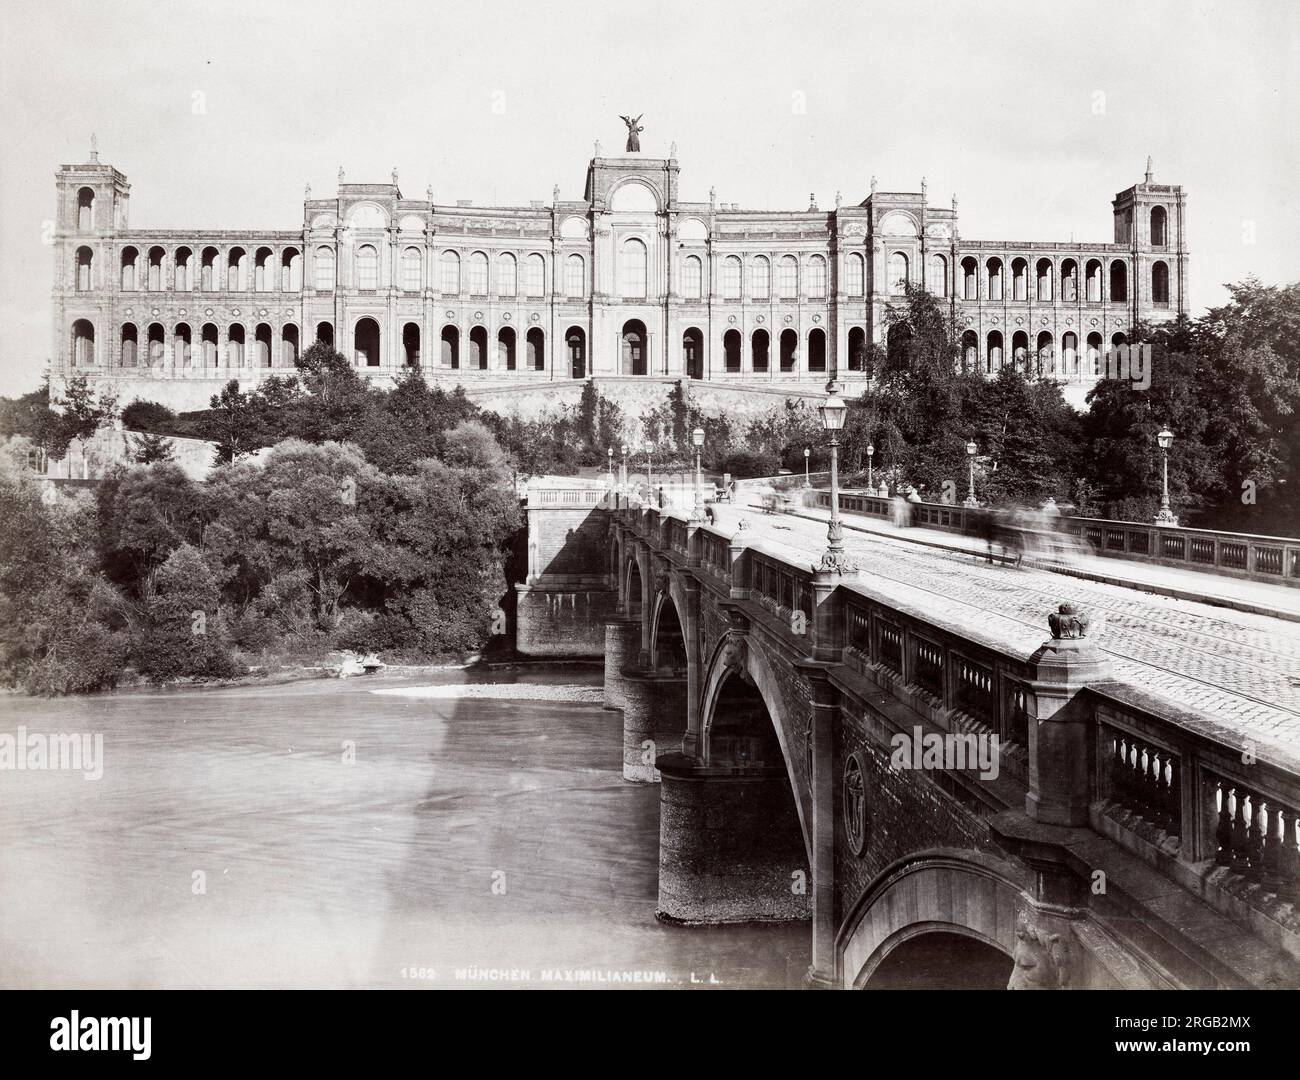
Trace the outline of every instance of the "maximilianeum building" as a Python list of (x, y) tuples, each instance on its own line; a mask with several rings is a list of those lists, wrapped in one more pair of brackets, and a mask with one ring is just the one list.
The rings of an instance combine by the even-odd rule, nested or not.
[(137, 397), (197, 409), (231, 377), (246, 385), (291, 369), (299, 351), (318, 339), (332, 344), (379, 381), (418, 365), (432, 381), (505, 390), (580, 379), (684, 379), (793, 391), (820, 389), (832, 374), (852, 393), (871, 343), (885, 342), (888, 310), (910, 280), (951, 304), (969, 363), (988, 373), (1017, 360), (1077, 386), (1093, 384), (1107, 346), (1124, 343), (1133, 322), (1170, 319), (1187, 309), (1186, 197), (1181, 186), (1154, 184), (1151, 175), (1113, 198), (1114, 238), (1110, 243), (969, 240), (961, 235), (956, 204), (934, 206), (925, 193), (871, 191), (863, 201), (797, 211), (754, 211), (715, 201), (682, 201), (677, 158), (599, 155), (588, 166), (583, 198), (501, 208), (406, 197), (397, 183), (340, 183), (328, 199), (306, 195), (301, 223), (284, 230), (130, 228), (127, 177), (92, 154), (88, 164), (62, 166), (57, 175), (54, 377), (84, 374), (115, 389), (123, 403)]

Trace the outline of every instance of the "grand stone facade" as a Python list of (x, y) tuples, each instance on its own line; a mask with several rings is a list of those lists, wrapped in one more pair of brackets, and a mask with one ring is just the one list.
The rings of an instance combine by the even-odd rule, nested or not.
[(415, 364), (433, 381), (462, 383), (471, 391), (521, 391), (586, 378), (639, 380), (686, 379), (795, 392), (820, 388), (832, 373), (850, 386), (860, 380), (870, 344), (888, 345), (887, 311), (909, 280), (948, 300), (961, 331), (967, 362), (990, 373), (1007, 361), (1047, 368), (1067, 384), (1092, 385), (1107, 346), (1124, 343), (1134, 321), (1168, 319), (1187, 309), (1186, 197), (1181, 187), (1144, 181), (1115, 196), (1113, 243), (974, 241), (961, 237), (957, 204), (935, 206), (926, 193), (871, 192), (860, 202), (788, 212), (744, 210), (732, 203), (682, 201), (676, 157), (596, 156), (588, 164), (583, 197), (496, 208), (404, 196), (395, 171), (388, 183), (346, 183), (342, 170), (333, 197), (306, 197), (301, 225), (285, 230), (132, 229), (128, 222), (129, 182), (93, 151), (88, 163), (59, 170), (54, 305), (54, 378), (82, 373), (122, 394), (195, 409), (231, 377), (248, 384), (291, 367), (298, 352), (318, 338), (329, 341), (380, 382)]

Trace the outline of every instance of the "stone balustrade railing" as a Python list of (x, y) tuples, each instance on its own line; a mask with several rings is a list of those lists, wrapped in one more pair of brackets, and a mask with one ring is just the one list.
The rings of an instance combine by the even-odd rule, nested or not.
[[(933, 727), (953, 733), (997, 735), (1002, 747), (1003, 795), (1008, 779), (1028, 793), (1049, 774), (1063, 771), (1043, 735), (1065, 712), (1051, 713), (1070, 697), (1069, 724), (1084, 724), (1063, 783), (1079, 788), (1063, 794), (1086, 810), (1086, 822), (1155, 868), (1209, 899), (1232, 880), (1260, 884), (1287, 902), (1300, 904), (1300, 765), (1260, 753), (1226, 733), (1216, 737), (1179, 721), (1174, 709), (1165, 715), (1136, 689), (1099, 674), (1070, 682), (1071, 646), (1086, 644), (1095, 658), (1101, 656), (1086, 636), (1086, 617), (1053, 613), (1048, 641), (1029, 657), (878, 598), (863, 584), (837, 578), (822, 598), (832, 595), (829, 622), (818, 618), (818, 575), (811, 560), (796, 560), (763, 540), (756, 530), (733, 531), (688, 521), (682, 512), (624, 506), (614, 516), (660, 555), (731, 598), (750, 601), (780, 626), (786, 641), (807, 640), (806, 655), (826, 660), (829, 637), (834, 661), (865, 678)], [(1223, 907), (1241, 903), (1223, 892)], [(932, 507), (958, 515), (964, 508)]]
[[(1300, 539), (1164, 526), (1058, 514), (1054, 519), (1057, 532), (1083, 541), (1093, 554), (1188, 568), (1300, 587)], [(910, 524), (980, 536), (989, 530), (988, 516), (1003, 517), (1004, 511), (927, 502), (910, 502)], [(891, 498), (866, 493), (840, 492), (841, 512), (891, 520)], [(819, 490), (810, 494), (811, 504), (829, 510), (830, 492)]]

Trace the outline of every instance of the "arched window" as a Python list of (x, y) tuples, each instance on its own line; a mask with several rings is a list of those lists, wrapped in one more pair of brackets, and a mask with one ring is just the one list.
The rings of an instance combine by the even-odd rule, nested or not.
[(460, 295), (460, 257), (455, 251), (447, 250), (442, 253), (440, 260), (441, 273), (440, 282), (440, 293), (447, 295)]
[(319, 291), (333, 291), (335, 283), (335, 256), (332, 248), (322, 246), (316, 249), (314, 260), (315, 282), (315, 288)]
[(542, 255), (534, 253), (526, 257), (524, 265), (524, 295), (529, 298), (542, 298), (545, 294), (545, 263)]
[(487, 328), (481, 325), (477, 325), (470, 328), (469, 339), (470, 344), (469, 365), (470, 370), (487, 370)]
[(334, 345), (334, 328), (332, 323), (328, 322), (319, 322), (316, 328), (316, 341), (332, 349)]
[(203, 367), (215, 369), (219, 366), (219, 335), (217, 325), (210, 323), (203, 324), (201, 332), (202, 361)]
[(290, 323), (284, 325), (281, 332), (281, 367), (293, 367), (298, 360), (300, 343), (299, 331), (296, 325)]
[(75, 285), (76, 291), (90, 291), (93, 287), (92, 273), (93, 269), (93, 253), (91, 248), (83, 246), (77, 249), (75, 268)]
[(827, 294), (827, 264), (825, 258), (820, 255), (813, 255), (809, 262), (809, 273), (808, 296), (813, 299), (824, 299)]
[(489, 267), (487, 255), (482, 252), (475, 252), (470, 255), (468, 265), (468, 279), (470, 296), (483, 297), (487, 296), (489, 289)]
[(566, 295), (571, 298), (583, 298), (586, 294), (586, 282), (585, 261), (581, 255), (575, 253), (567, 256), (565, 263), (565, 275)]
[(826, 357), (826, 336), (825, 331), (819, 328), (815, 328), (810, 331), (808, 341), (808, 371), (813, 372), (825, 372), (827, 368)]
[(799, 269), (797, 259), (792, 255), (786, 255), (781, 258), (779, 265), (779, 286), (781, 299), (797, 299), (799, 295)]
[[(214, 247), (207, 247), (202, 250), (201, 261), (201, 281), (200, 288), (205, 291), (215, 291), (218, 286), (217, 270), (218, 250)], [(331, 276), (331, 288), (332, 286), (332, 274)]]
[(402, 287), (404, 291), (417, 292), (423, 288), (422, 257), (420, 250), (414, 247), (408, 247), (403, 250), (402, 261)]
[(931, 274), (930, 291), (940, 297), (948, 297), (950, 290), (948, 275), (948, 262), (945, 256), (938, 254), (934, 254), (931, 261)]
[(165, 252), (162, 247), (156, 246), (150, 249), (148, 255), (148, 280), (147, 287), (149, 291), (162, 291), (164, 287), (164, 264)]
[(77, 319), (72, 325), (72, 361), (75, 367), (85, 367), (92, 366), (95, 362), (95, 331), (93, 323), (84, 319)]
[(499, 295), (506, 297), (513, 297), (517, 295), (517, 262), (515, 256), (509, 253), (503, 253), (498, 260), (498, 287)]
[(273, 253), (270, 248), (260, 247), (255, 251), (254, 260), (254, 290), (259, 292), (272, 290), (274, 286), (273, 267)]
[(1036, 298), (1040, 301), (1053, 301), (1053, 268), (1050, 259), (1042, 258), (1036, 263)]
[(867, 342), (865, 328), (858, 326), (850, 327), (848, 338), (848, 367), (850, 371), (865, 371), (867, 367)]
[(646, 296), (647, 288), (647, 252), (645, 244), (640, 239), (630, 238), (623, 243), (620, 253), (621, 296), (629, 298), (642, 298)]
[(1127, 302), (1127, 266), (1122, 260), (1113, 260), (1110, 266), (1110, 280), (1109, 301), (1114, 302)]
[(1028, 367), (1029, 355), (1029, 343), (1028, 334), (1024, 331), (1014, 331), (1012, 340), (1013, 363), (1018, 371), (1026, 371)]
[(362, 290), (372, 291), (378, 289), (378, 277), (379, 271), (377, 250), (373, 245), (365, 244), (359, 247), (356, 252), (357, 268), (357, 287)]
[(998, 258), (990, 258), (986, 264), (987, 282), (986, 296), (991, 301), (1001, 301), (1003, 297), (1003, 262)]
[(78, 192), (78, 230), (83, 231), (89, 231), (94, 229), (94, 207), (95, 197), (93, 189), (84, 186)]
[(736, 256), (728, 256), (722, 261), (720, 286), (723, 299), (730, 300), (740, 300), (741, 280), (741, 259)]
[(227, 259), (226, 288), (230, 291), (244, 291), (247, 287), (247, 255), (243, 248), (235, 247), (230, 250)]
[(1012, 278), (1012, 301), (1026, 301), (1028, 297), (1028, 264), (1023, 258), (1015, 258), (1011, 264)]
[(788, 327), (780, 334), (780, 371), (785, 372), (790, 372), (795, 370), (797, 362), (798, 342), (798, 333), (794, 330)]
[(162, 367), (165, 357), (165, 332), (163, 326), (159, 323), (151, 323), (147, 330), (147, 361), (150, 366), (158, 369)]
[(245, 351), (246, 337), (244, 327), (240, 324), (233, 324), (228, 328), (227, 341), (227, 366), (231, 368), (243, 367), (245, 360)]
[(1094, 332), (1088, 334), (1086, 341), (1085, 374), (1096, 376), (1101, 374), (1103, 339), (1100, 333)]
[(889, 256), (888, 265), (888, 277), (890, 295), (904, 295), (909, 278), (909, 260), (904, 252), (894, 252)]
[(965, 330), (962, 336), (962, 356), (963, 370), (969, 372), (978, 371), (978, 334), (973, 330)]
[(751, 268), (751, 291), (754, 299), (765, 301), (770, 298), (771, 280), (771, 270), (769, 258), (761, 255), (754, 259)]
[(498, 369), (512, 371), (516, 370), (516, 338), (514, 329), (510, 327), (502, 327), (498, 332), (497, 350), (498, 354)]
[(403, 351), (403, 360), (406, 367), (418, 367), (420, 363), (421, 330), (419, 325), (413, 322), (406, 322), (403, 327), (402, 337)]
[(574, 326), (569, 328), (565, 335), (565, 341), (570, 363), (570, 373), (572, 378), (581, 379), (586, 377), (585, 332), (581, 327)]
[(174, 329), (173, 338), (173, 366), (178, 369), (187, 369), (191, 367), (193, 362), (192, 345), (192, 334), (191, 327), (185, 323), (178, 323)]
[(1093, 303), (1100, 302), (1102, 298), (1102, 263), (1096, 259), (1090, 259), (1086, 265), (1085, 272), (1085, 297), (1087, 301)]
[(126, 290), (133, 290), (137, 287), (136, 282), (136, 274), (137, 250), (133, 247), (127, 247), (122, 250), (121, 261), (121, 289)]
[(683, 296), (689, 300), (698, 300), (702, 298), (702, 261), (698, 256), (688, 255), (683, 262), (683, 283), (682, 288)]
[(1151, 274), (1152, 301), (1157, 306), (1168, 306), (1170, 301), (1169, 272), (1168, 265), (1161, 260), (1153, 264)]
[(441, 335), (441, 366), (446, 369), (459, 369), (459, 332), (457, 327), (449, 325), (442, 328)]
[(987, 337), (987, 345), (985, 365), (986, 373), (991, 374), (1001, 369), (1003, 360), (1003, 338), (1000, 331), (991, 331)]
[(769, 369), (769, 336), (767, 331), (763, 329), (754, 330), (751, 340), (751, 370), (756, 373), (767, 373)]
[(357, 367), (380, 367), (380, 331), (377, 321), (368, 317), (357, 320), (354, 330), (354, 360)]
[(704, 378), (703, 363), (704, 341), (702, 332), (698, 328), (692, 327), (684, 330), (682, 343), (683, 357), (683, 369), (689, 379), (700, 379)]
[(725, 371), (729, 373), (739, 373), (742, 368), (741, 350), (742, 346), (742, 337), (739, 331), (733, 328), (726, 331), (723, 338), (724, 365)]
[(273, 341), (271, 327), (265, 323), (259, 323), (255, 329), (254, 350), (254, 366), (258, 368), (269, 368), (273, 366)]
[(1068, 259), (1062, 262), (1061, 271), (1061, 298), (1063, 302), (1074, 303), (1078, 301), (1077, 282), (1077, 263), (1072, 259)]
[(1061, 347), (1062, 357), (1062, 372), (1066, 374), (1078, 374), (1078, 339), (1075, 333), (1068, 331), (1062, 335)]
[(620, 372), (624, 375), (647, 375), (646, 338), (645, 325), (639, 320), (630, 320), (623, 325), (621, 333), (621, 347)]
[(1037, 372), (1041, 375), (1051, 375), (1055, 373), (1055, 361), (1053, 335), (1049, 332), (1043, 331), (1038, 334), (1036, 352)]
[(177, 248), (174, 258), (174, 277), (173, 288), (178, 291), (191, 291), (194, 286), (192, 274), (192, 262), (193, 254), (190, 248), (186, 247)]
[(284, 250), (281, 256), (280, 279), (280, 286), (282, 292), (300, 292), (302, 288), (302, 256), (298, 249), (290, 247)]
[(961, 264), (963, 277), (962, 294), (964, 300), (973, 301), (978, 299), (978, 261), (973, 257), (968, 256), (962, 260)]
[(1156, 205), (1151, 211), (1150, 222), (1151, 245), (1155, 247), (1166, 247), (1168, 242), (1167, 237), (1167, 214), (1164, 208)]
[(860, 297), (865, 294), (865, 273), (863, 256), (854, 252), (848, 255), (845, 263), (846, 281), (846, 291), (849, 296)]
[(543, 331), (536, 326), (528, 330), (526, 337), (526, 362), (529, 369), (539, 371), (545, 370), (545, 341)]
[(121, 352), (120, 367), (135, 367), (137, 363), (138, 330), (134, 324), (124, 324), (121, 331)]

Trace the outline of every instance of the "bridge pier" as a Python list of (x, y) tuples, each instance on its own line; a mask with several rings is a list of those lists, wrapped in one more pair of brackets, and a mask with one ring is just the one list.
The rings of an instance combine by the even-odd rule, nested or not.
[(623, 779), (636, 782), (660, 782), (660, 774), (655, 764), (657, 755), (662, 752), (680, 751), (686, 727), (687, 680), (684, 676), (662, 672), (629, 670), (623, 673), (619, 681), (623, 694), (624, 745), (623, 762)]
[(689, 925), (808, 920), (812, 911), (810, 876), (803, 838), (784, 766), (702, 765), (680, 753), (661, 754), (656, 763), (661, 776), (659, 892), (656, 917), (664, 921)]
[(609, 709), (624, 709), (626, 702), (626, 692), (624, 668), (634, 664), (640, 651), (641, 633), (641, 620), (639, 616), (620, 615), (605, 621), (605, 633), (603, 705)]

